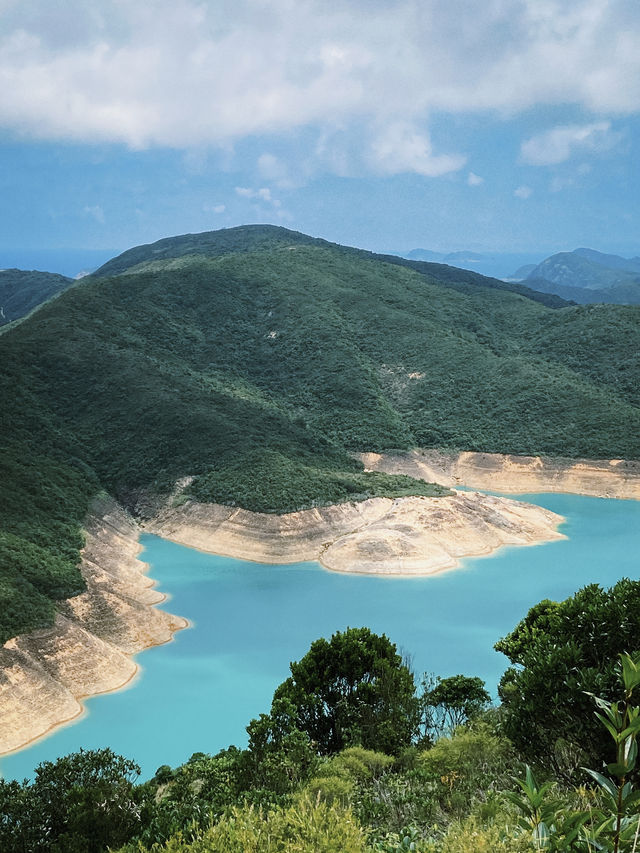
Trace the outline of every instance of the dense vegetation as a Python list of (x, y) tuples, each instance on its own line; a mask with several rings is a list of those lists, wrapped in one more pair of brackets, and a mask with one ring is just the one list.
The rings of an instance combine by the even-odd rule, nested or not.
[[(514, 664), (503, 676), (499, 690), (501, 700), (507, 712), (505, 731), (527, 761), (543, 764), (558, 774), (572, 774), (577, 762), (596, 768), (606, 755), (609, 735), (592, 713), (593, 704), (592, 695), (613, 696), (618, 681), (617, 658), (619, 653), (638, 643), (635, 638), (640, 637), (640, 583), (624, 579), (605, 592), (596, 585), (589, 585), (564, 602), (544, 601), (532, 609), (524, 620), (495, 646)], [(561, 693), (557, 688), (558, 682), (565, 686)]]
[(256, 226), (172, 239), (125, 253), (0, 336), (1, 391), (0, 505), (5, 536), (0, 540), (0, 639), (52, 620), (52, 600), (83, 588), (77, 565), (81, 523), (91, 495), (102, 487), (135, 511), (145, 512), (155, 493), (168, 493), (179, 476), (194, 475), (190, 496), (271, 513), (380, 495), (439, 494), (442, 490), (410, 479), (365, 473), (354, 453), (421, 446), (564, 456), (638, 458), (640, 454), (640, 309), (612, 306), (570, 307), (554, 296), (547, 305), (530, 291), (449, 267), (376, 256), (277, 228)]
[[(100, 853), (120, 847), (123, 853), (225, 853), (236, 850), (246, 853), (457, 853), (523, 853), (540, 849), (565, 853), (635, 853), (638, 834), (640, 792), (635, 789), (637, 741), (640, 730), (640, 655), (619, 654), (629, 635), (611, 634), (609, 625), (594, 624), (590, 639), (594, 653), (584, 648), (567, 680), (554, 680), (554, 709), (574, 703), (566, 721), (580, 727), (585, 738), (575, 755), (572, 777), (549, 774), (548, 757), (557, 736), (552, 732), (524, 757), (507, 732), (527, 723), (509, 705), (491, 709), (481, 680), (460, 675), (445, 679), (428, 679), (420, 692), (392, 642), (363, 628), (336, 633), (330, 640), (316, 640), (301, 661), (291, 663), (291, 676), (275, 692), (270, 713), (249, 722), (247, 748), (230, 747), (214, 756), (197, 752), (181, 767), (161, 766), (150, 781), (136, 785), (139, 767), (108, 749), (78, 753), (38, 765), (33, 782), (0, 782), (0, 849), (20, 853)], [(614, 675), (606, 690), (577, 708), (574, 695), (593, 681), (580, 679), (589, 654), (599, 655)], [(555, 623), (539, 619), (553, 604), (543, 601), (503, 643), (513, 644), (528, 631), (551, 644), (557, 639)], [(556, 607), (578, 613), (587, 595), (592, 607), (608, 607), (608, 592), (591, 587)], [(593, 719), (604, 735), (595, 751), (588, 732)], [(622, 618), (631, 617), (636, 605), (618, 598)], [(598, 770), (580, 768), (579, 760), (590, 752)], [(626, 582), (628, 590), (639, 596), (640, 582)]]
[(53, 273), (12, 269), (2, 269), (0, 273), (0, 327), (26, 315), (39, 305), (73, 284), (74, 280), (65, 276)]
[(210, 232), (205, 232), (162, 239), (152, 244), (142, 245), (129, 250), (106, 263), (96, 271), (95, 276), (109, 276), (125, 272), (130, 273), (166, 268), (165, 262), (192, 256), (216, 258), (229, 254), (309, 246), (328, 249), (343, 256), (364, 260), (375, 260), (412, 269), (436, 280), (441, 284), (465, 292), (477, 285), (486, 288), (509, 291), (524, 295), (530, 299), (552, 307), (560, 307), (566, 304), (564, 300), (551, 294), (542, 294), (520, 283), (504, 281), (488, 277), (444, 263), (430, 263), (394, 255), (383, 255), (332, 243), (281, 227), (255, 225)]

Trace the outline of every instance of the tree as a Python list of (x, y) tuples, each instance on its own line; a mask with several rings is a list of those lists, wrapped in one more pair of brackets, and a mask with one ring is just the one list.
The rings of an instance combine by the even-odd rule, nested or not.
[(255, 789), (267, 791), (276, 796), (293, 792), (303, 782), (307, 780), (317, 766), (318, 758), (308, 733), (298, 729), (296, 708), (288, 698), (274, 698), (270, 714), (262, 714), (256, 719), (251, 720), (247, 728), (249, 739), (248, 749), (242, 753), (243, 786), (247, 789)]
[(505, 654), (514, 665), (506, 671), (499, 684), (499, 693), (503, 706), (505, 732), (526, 760), (536, 764), (545, 764), (564, 776), (569, 776), (580, 766), (600, 767), (607, 759), (609, 747), (606, 732), (595, 717), (590, 693), (611, 702), (622, 698), (616, 663), (620, 655), (636, 644), (640, 631), (640, 582), (623, 579), (607, 591), (595, 584), (587, 586), (563, 602), (544, 601), (533, 607), (512, 633), (498, 642), (495, 648)]
[(33, 848), (71, 853), (99, 853), (109, 847), (119, 847), (133, 837), (141, 824), (140, 808), (135, 795), (134, 781), (140, 773), (138, 765), (107, 748), (98, 750), (82, 750), (51, 762), (43, 762), (36, 768), (35, 779), (31, 789), (41, 815), (43, 836), (46, 840), (45, 846)]
[(484, 681), (477, 677), (467, 677), (463, 675), (458, 675), (442, 679), (438, 677), (435, 684), (432, 688), (425, 691), (422, 698), (425, 708), (426, 728), (432, 731), (438, 736), (451, 731), (476, 716), (487, 707), (490, 701), (490, 696), (486, 690)]
[(621, 654), (617, 670), (623, 699), (612, 702), (593, 696), (597, 710), (595, 715), (614, 741), (613, 761), (607, 764), (605, 773), (593, 769), (583, 768), (595, 781), (599, 789), (599, 797), (590, 802), (588, 810), (577, 811), (552, 795), (553, 783), (549, 781), (540, 786), (528, 765), (525, 780), (516, 780), (520, 788), (519, 792), (505, 795), (519, 810), (518, 825), (532, 836), (536, 850), (571, 851), (587, 851), (596, 850), (608, 853), (636, 850), (640, 832), (640, 816), (638, 812), (640, 790), (634, 790), (631, 781), (636, 765), (640, 732), (640, 707), (632, 705), (632, 697), (640, 687), (640, 651), (633, 654)]
[(42, 829), (42, 816), (40, 812), (39, 804), (33, 794), (31, 787), (26, 782), (22, 784), (15, 781), (8, 781), (0, 780), (0, 850), (16, 853), (32, 853), (46, 849), (44, 845), (45, 841)]
[(330, 641), (320, 639), (313, 642), (308, 653), (299, 661), (290, 663), (291, 677), (278, 687), (274, 695), (274, 708), (279, 700), (288, 699), (295, 708), (295, 728), (308, 733), (320, 754), (333, 754), (348, 746), (357, 745), (395, 755), (411, 742), (419, 726), (419, 706), (413, 676), (386, 635), (378, 635), (365, 628), (348, 628), (343, 632), (335, 632)]

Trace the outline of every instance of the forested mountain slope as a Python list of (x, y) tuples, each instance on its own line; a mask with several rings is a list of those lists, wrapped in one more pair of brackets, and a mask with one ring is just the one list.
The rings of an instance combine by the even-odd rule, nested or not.
[(14, 269), (0, 270), (0, 327), (24, 316), (39, 305), (73, 284), (75, 280), (55, 273)]
[(269, 249), (313, 246), (329, 249), (342, 255), (365, 260), (376, 260), (408, 268), (437, 280), (442, 284), (463, 291), (476, 286), (509, 291), (522, 294), (533, 300), (552, 307), (562, 307), (566, 301), (551, 294), (543, 294), (518, 282), (507, 282), (441, 263), (426, 262), (394, 255), (385, 255), (336, 244), (281, 227), (273, 226), (251, 225), (211, 232), (191, 234), (167, 238), (128, 250), (105, 264), (95, 272), (96, 277), (163, 268), (162, 262), (196, 255), (213, 258), (232, 253), (243, 253)]
[(151, 491), (168, 491), (179, 476), (196, 475), (190, 489), (196, 497), (270, 513), (380, 494), (420, 493), (431, 488), (417, 481), (364, 473), (352, 452), (431, 446), (500, 452), (596, 457), (640, 458), (640, 308), (601, 306), (552, 308), (473, 273), (427, 264), (397, 263), (276, 228), (262, 226), (177, 238), (125, 253), (0, 337), (2, 392), (0, 476), (0, 613), (3, 638), (51, 620), (54, 600), (76, 593), (83, 583), (76, 569), (80, 528), (89, 496), (103, 487), (128, 506), (138, 509)]

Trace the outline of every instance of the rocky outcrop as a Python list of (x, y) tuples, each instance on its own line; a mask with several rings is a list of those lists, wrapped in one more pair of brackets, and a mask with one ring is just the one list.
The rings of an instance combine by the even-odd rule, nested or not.
[(167, 507), (153, 520), (145, 525), (146, 530), (176, 542), (225, 556), (267, 563), (289, 563), (317, 559), (328, 543), (338, 536), (378, 520), (388, 511), (392, 501), (384, 498), (375, 498), (366, 501), (323, 507), (280, 515), (258, 513), (238, 508), (187, 501), (176, 507)]
[(457, 567), (463, 557), (487, 555), (506, 545), (530, 545), (565, 537), (556, 529), (563, 520), (560, 516), (538, 506), (472, 492), (458, 492), (454, 496), (435, 499), (422, 497), (402, 498), (393, 501), (384, 516), (371, 524), (337, 539), (321, 553), (320, 562), (328, 568), (336, 571), (387, 574), (423, 575)]
[(468, 452), (450, 453), (427, 450), (415, 450), (404, 454), (362, 454), (361, 458), (367, 469), (395, 474), (400, 473), (451, 487), (463, 485), (473, 488), (510, 493), (561, 492), (611, 498), (640, 499), (640, 461), (610, 460), (583, 460)]
[(86, 545), (83, 551), (81, 568), (88, 589), (80, 595), (59, 603), (57, 617), (54, 626), (11, 639), (0, 650), (0, 753), (11, 751), (46, 733), (54, 726), (72, 719), (82, 713), (82, 697), (121, 688), (136, 674), (137, 666), (130, 656), (147, 647), (167, 642), (177, 630), (186, 626), (186, 621), (153, 607), (165, 597), (153, 588), (153, 581), (145, 575), (147, 566), (138, 559), (138, 527), (114, 501), (105, 499), (94, 502), (86, 528)]
[(542, 508), (517, 501), (474, 493), (459, 492), (450, 496), (437, 498), (411, 497), (393, 499), (377, 498), (354, 504), (344, 504), (276, 516), (190, 501), (163, 511), (146, 527), (150, 531), (179, 543), (223, 555), (269, 563), (283, 563), (315, 559), (333, 571), (368, 573), (424, 575), (455, 567), (463, 557), (488, 554), (504, 545), (526, 545), (563, 538), (557, 530), (561, 517)]

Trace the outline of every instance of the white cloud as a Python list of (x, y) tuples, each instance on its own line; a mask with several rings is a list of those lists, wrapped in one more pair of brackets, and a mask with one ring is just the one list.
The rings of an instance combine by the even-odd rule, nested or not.
[(101, 224), (105, 224), (105, 217), (103, 209), (100, 205), (96, 205), (92, 206), (85, 206), (83, 210), (83, 214), (94, 219)]
[(465, 157), (457, 155), (433, 155), (429, 134), (418, 132), (409, 122), (398, 121), (390, 125), (380, 132), (371, 144), (368, 161), (376, 171), (385, 174), (395, 174), (403, 172), (414, 172), (429, 177), (436, 177), (461, 168), (466, 161)]
[(469, 171), (467, 179), (467, 184), (472, 187), (480, 185), (484, 183), (484, 178), (478, 175), (471, 171)]
[(270, 187), (264, 187), (256, 189), (249, 187), (236, 187), (235, 192), (241, 198), (249, 200), (253, 202), (252, 208), (257, 215), (262, 215), (265, 211), (269, 211), (280, 219), (285, 220), (292, 220), (292, 216), (288, 211), (284, 209), (281, 200), (273, 197)]
[[(247, 136), (284, 133), (311, 126), (329, 139), (339, 129), (359, 136), (355, 147), (374, 168), (386, 173), (413, 170), (430, 177), (462, 167), (462, 155), (433, 150), (427, 129), (430, 115), (488, 111), (508, 115), (539, 105), (575, 105), (600, 114), (630, 114), (640, 110), (640, 5), (629, 0), (493, 0), (481, 7), (473, 0), (334, 0), (157, 0), (151, 3), (127, 3), (120, 0), (67, 0), (62, 4), (36, 0), (4, 0), (0, 41), (0, 128), (32, 138), (119, 143), (140, 149), (158, 144), (198, 152), (211, 146), (228, 146)], [(263, 179), (280, 187), (275, 161), (264, 154), (259, 165)], [(327, 151), (322, 162), (340, 169), (346, 155)], [(196, 170), (207, 167), (201, 153), (186, 157), (186, 167)]]
[(522, 185), (514, 190), (514, 196), (521, 199), (526, 200), (531, 196), (533, 192), (532, 188), (526, 185)]
[(272, 154), (268, 153), (263, 153), (258, 159), (258, 168), (262, 177), (268, 180), (282, 180), (287, 178), (287, 171), (286, 167), (279, 158)]
[(256, 199), (272, 203), (276, 205), (280, 205), (280, 202), (272, 198), (271, 190), (265, 187), (258, 189), (243, 187), (236, 187), (235, 191), (238, 196), (249, 199)]
[(619, 135), (613, 132), (609, 121), (601, 121), (584, 125), (571, 125), (559, 126), (524, 141), (521, 146), (520, 155), (522, 161), (532, 165), (555, 165), (566, 161), (577, 152), (584, 153), (585, 151), (598, 152), (609, 150), (619, 139)]
[(223, 214), (226, 210), (226, 204), (217, 203), (215, 204), (203, 204), (203, 211), (208, 212), (212, 212), (216, 214)]

